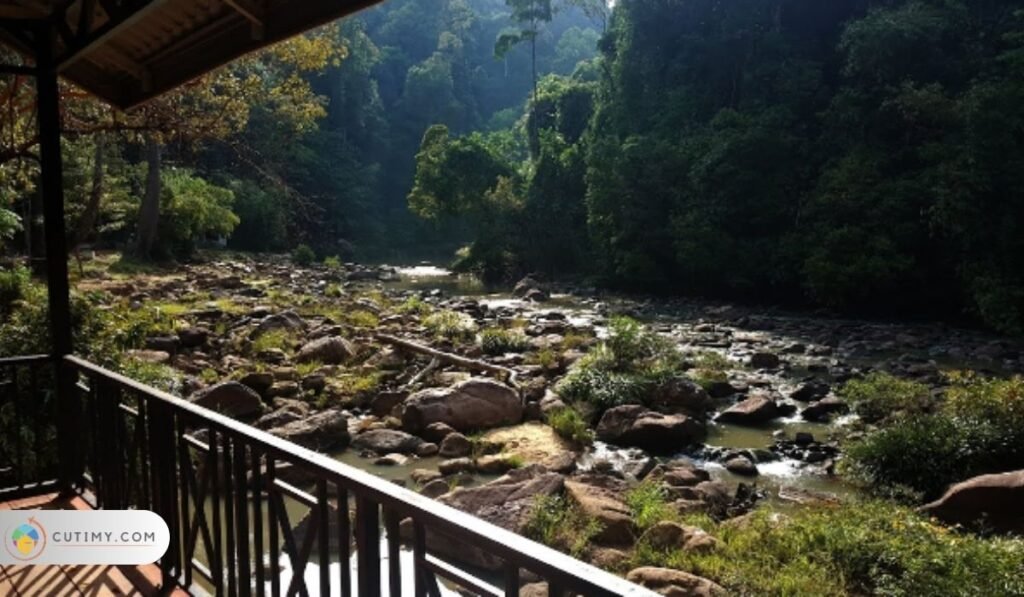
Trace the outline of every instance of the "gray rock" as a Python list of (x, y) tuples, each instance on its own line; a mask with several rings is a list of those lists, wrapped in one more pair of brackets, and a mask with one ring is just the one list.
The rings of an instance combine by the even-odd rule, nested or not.
[(749, 365), (756, 369), (774, 369), (780, 366), (781, 362), (780, 359), (776, 354), (768, 352), (757, 352), (750, 356)]
[(344, 412), (337, 410), (327, 410), (298, 421), (291, 422), (283, 426), (271, 429), (269, 433), (311, 449), (321, 451), (347, 446), (351, 440), (348, 430), (348, 418)]
[(433, 388), (416, 392), (406, 400), (402, 420), (403, 428), (415, 434), (433, 423), (444, 423), (459, 431), (469, 431), (516, 424), (522, 420), (523, 404), (514, 390), (496, 381), (485, 378), (472, 378), (447, 388)]
[(724, 464), (725, 468), (732, 473), (744, 476), (757, 476), (759, 472), (754, 462), (745, 456), (737, 456), (728, 460)]
[(766, 423), (776, 418), (781, 414), (778, 406), (774, 400), (764, 394), (756, 394), (728, 408), (717, 416), (716, 420), (723, 423), (731, 423), (741, 425), (757, 425)]
[(352, 344), (347, 340), (339, 336), (330, 336), (314, 340), (302, 346), (295, 358), (297, 362), (311, 362), (315, 361), (327, 364), (341, 364), (352, 358), (356, 352)]
[(268, 316), (261, 321), (252, 331), (249, 336), (249, 340), (254, 340), (271, 331), (279, 330), (283, 330), (291, 332), (298, 332), (306, 329), (307, 325), (303, 318), (293, 311), (285, 311), (281, 313)]
[(607, 410), (601, 418), (596, 430), (598, 439), (623, 446), (634, 446), (656, 453), (671, 453), (703, 441), (706, 431), (704, 425), (692, 417), (680, 414), (670, 415), (655, 412), (638, 405), (624, 405)]
[(260, 395), (247, 386), (237, 382), (231, 381), (215, 385), (199, 392), (190, 398), (191, 402), (231, 417), (242, 418), (252, 417), (261, 413), (263, 409), (263, 403)]
[(832, 415), (845, 413), (849, 411), (849, 406), (836, 396), (829, 396), (811, 404), (801, 411), (802, 418), (809, 421), (827, 421)]
[(402, 431), (387, 429), (375, 429), (360, 433), (353, 438), (352, 443), (353, 447), (361, 449), (371, 450), (379, 454), (396, 453), (406, 454), (415, 453), (419, 446), (424, 443), (422, 439)]
[(626, 575), (627, 580), (652, 590), (662, 595), (677, 597), (716, 597), (728, 595), (727, 591), (719, 585), (705, 578), (690, 573), (668, 568), (642, 567), (631, 571)]
[(453, 432), (445, 437), (441, 443), (439, 449), (439, 454), (445, 458), (455, 458), (467, 456), (472, 452), (472, 442), (462, 434), (457, 432)]

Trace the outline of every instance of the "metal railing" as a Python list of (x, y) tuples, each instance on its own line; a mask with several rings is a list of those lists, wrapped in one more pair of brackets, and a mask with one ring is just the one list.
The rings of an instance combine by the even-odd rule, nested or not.
[[(81, 420), (82, 494), (92, 496), (98, 509), (144, 508), (155, 511), (167, 521), (171, 531), (170, 549), (159, 563), (166, 582), (223, 595), (402, 595), (410, 586), (416, 596), (439, 596), (443, 587), (454, 586), (473, 595), (518, 595), (523, 577), (547, 581), (550, 595), (650, 595), (649, 591), (561, 553), (353, 467), (129, 379), (75, 357), (65, 357), (66, 370), (79, 374), (83, 408)], [(431, 547), (438, 542), (484, 553), (501, 561), (500, 570), (479, 571), (440, 555)]]
[(0, 359), (0, 501), (52, 491), (57, 487), (58, 467), (55, 419), (56, 402), (53, 361), (47, 354)]

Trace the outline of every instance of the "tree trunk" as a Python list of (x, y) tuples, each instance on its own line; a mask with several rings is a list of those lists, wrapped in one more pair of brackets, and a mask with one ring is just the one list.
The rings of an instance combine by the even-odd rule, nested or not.
[(85, 208), (70, 241), (71, 248), (75, 255), (80, 275), (85, 275), (79, 251), (80, 245), (87, 241), (94, 230), (100, 207), (103, 192), (104, 172), (104, 144), (103, 134), (96, 134), (95, 139), (94, 158), (91, 189)]
[(162, 190), (161, 173), (161, 146), (152, 133), (147, 133), (145, 150), (148, 169), (144, 196), (140, 209), (135, 252), (137, 257), (144, 259), (149, 259), (157, 237), (160, 213), (160, 199)]
[(100, 207), (103, 192), (104, 174), (104, 141), (102, 135), (97, 134), (95, 141), (94, 158), (91, 188), (87, 203), (71, 240), (72, 248), (77, 251), (78, 246), (86, 242), (94, 230)]

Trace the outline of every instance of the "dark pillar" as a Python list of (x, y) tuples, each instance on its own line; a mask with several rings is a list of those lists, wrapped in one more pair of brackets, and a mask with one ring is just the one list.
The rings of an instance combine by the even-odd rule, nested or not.
[(40, 187), (43, 206), (49, 315), (57, 378), (56, 422), (58, 435), (59, 472), (62, 489), (68, 490), (79, 477), (79, 453), (77, 426), (79, 418), (77, 397), (74, 387), (73, 372), (62, 363), (62, 357), (71, 353), (72, 345), (63, 184), (61, 141), (60, 102), (56, 67), (53, 55), (53, 30), (49, 25), (36, 29), (37, 68), (37, 103), (40, 146), (41, 178)]

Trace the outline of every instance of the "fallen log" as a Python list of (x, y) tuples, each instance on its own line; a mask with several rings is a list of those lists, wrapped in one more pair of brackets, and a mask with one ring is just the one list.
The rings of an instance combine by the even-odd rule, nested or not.
[(519, 389), (516, 379), (517, 374), (513, 369), (484, 361), (438, 350), (426, 345), (409, 340), (386, 334), (376, 334), (375, 338), (380, 342), (391, 345), (403, 350), (432, 357), (438, 361), (469, 370), (490, 373), (498, 376), (515, 389)]

